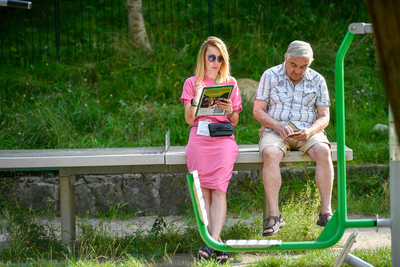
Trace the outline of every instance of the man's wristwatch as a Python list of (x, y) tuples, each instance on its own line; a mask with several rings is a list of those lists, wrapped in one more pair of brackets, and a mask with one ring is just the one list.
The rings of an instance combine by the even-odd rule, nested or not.
[(194, 101), (194, 98), (192, 98), (191, 101), (191, 105), (195, 107), (199, 106), (198, 105), (198, 103)]

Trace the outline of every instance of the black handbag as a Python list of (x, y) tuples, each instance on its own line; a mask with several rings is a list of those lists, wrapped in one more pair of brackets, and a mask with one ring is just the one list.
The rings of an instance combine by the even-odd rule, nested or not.
[(223, 122), (225, 123), (213, 123), (208, 125), (210, 134), (211, 137), (215, 137), (230, 136), (233, 134), (233, 128), (232, 123), (228, 122)]

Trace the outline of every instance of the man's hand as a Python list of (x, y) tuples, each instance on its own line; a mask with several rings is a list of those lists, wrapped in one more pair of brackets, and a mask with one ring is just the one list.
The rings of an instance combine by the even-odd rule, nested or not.
[(309, 128), (305, 128), (300, 130), (294, 133), (297, 135), (290, 137), (290, 138), (300, 141), (305, 141), (309, 139), (312, 135)]
[(289, 126), (284, 124), (278, 123), (276, 128), (275, 129), (278, 133), (282, 139), (286, 139), (288, 136), (289, 135), (294, 133), (292, 128)]

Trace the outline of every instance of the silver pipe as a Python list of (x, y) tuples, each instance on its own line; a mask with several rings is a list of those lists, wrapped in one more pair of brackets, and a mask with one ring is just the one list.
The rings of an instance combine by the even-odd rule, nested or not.
[(391, 108), (389, 105), (389, 134), (390, 170), (390, 202), (391, 224), (391, 231), (392, 265), (394, 267), (400, 267), (400, 209), (399, 205), (400, 201), (400, 145), (398, 137), (396, 133), (394, 119)]

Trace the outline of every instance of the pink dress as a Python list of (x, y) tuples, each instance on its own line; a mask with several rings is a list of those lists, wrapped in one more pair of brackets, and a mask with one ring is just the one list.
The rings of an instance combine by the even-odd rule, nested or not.
[[(191, 127), (189, 140), (185, 152), (185, 157), (189, 172), (197, 170), (199, 174), (199, 178), (201, 186), (207, 188), (220, 190), (226, 193), (233, 169), (239, 150), (234, 135), (225, 137), (216, 137), (196, 135), (199, 119), (205, 117), (196, 117)], [(184, 105), (190, 102), (194, 95), (194, 87), (197, 77), (194, 76), (187, 79), (184, 84), (181, 100)], [(234, 85), (230, 98), (234, 110), (239, 113), (242, 109), (240, 92), (236, 83), (224, 83), (224, 85)], [(223, 122), (230, 122), (226, 114), (225, 116), (208, 116), (206, 117), (214, 123)], [(213, 86), (216, 84), (211, 78), (205, 77), (206, 86)]]

